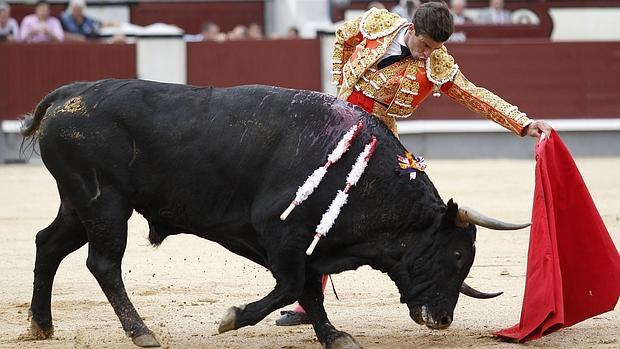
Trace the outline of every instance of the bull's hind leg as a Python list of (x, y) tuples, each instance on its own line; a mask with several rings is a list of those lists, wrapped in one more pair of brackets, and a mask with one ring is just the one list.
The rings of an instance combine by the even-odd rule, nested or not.
[(101, 191), (101, 195), (88, 206), (80, 215), (87, 232), (89, 244), (87, 266), (98, 282), (118, 317), (124, 329), (136, 345), (143, 347), (156, 347), (160, 345), (150, 330), (146, 326), (129, 299), (121, 276), (121, 262), (125, 251), (127, 239), (127, 223), (132, 211), (125, 198), (111, 187), (103, 187)]
[(285, 247), (278, 249), (278, 254), (270, 257), (273, 262), (270, 268), (272, 273), (276, 280), (276, 287), (266, 296), (260, 300), (241, 307), (231, 307), (224, 316), (220, 323), (218, 330), (221, 333), (250, 325), (254, 325), (263, 319), (272, 312), (296, 301), (303, 289), (304, 282), (305, 262), (305, 255), (302, 248)]
[(327, 349), (359, 349), (363, 347), (351, 336), (345, 332), (339, 331), (334, 327), (328, 319), (323, 305), (324, 297), (322, 290), (322, 286), (321, 279), (322, 275), (310, 273), (306, 275), (306, 281), (304, 289), (298, 301), (305, 310), (314, 329), (320, 343)]
[(34, 272), (33, 294), (30, 309), (31, 325), (30, 332), (33, 337), (37, 339), (49, 338), (53, 333), (53, 328), (51, 312), (51, 300), (53, 280), (61, 261), (69, 254), (78, 249), (86, 243), (86, 233), (75, 212), (67, 208), (66, 202), (61, 204), (57, 217), (48, 227), (40, 231), (36, 237), (36, 256)]

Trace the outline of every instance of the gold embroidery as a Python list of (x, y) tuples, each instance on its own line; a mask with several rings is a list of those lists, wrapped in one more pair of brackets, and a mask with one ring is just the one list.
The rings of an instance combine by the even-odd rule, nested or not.
[(373, 109), (373, 113), (372, 114), (381, 120), (396, 137), (398, 138), (398, 134), (396, 122), (395, 118), (387, 115), (385, 107), (379, 103), (374, 103)]
[(391, 103), (398, 90), (401, 83), (403, 71), (405, 71), (407, 64), (407, 60), (402, 60), (386, 67), (380, 70), (372, 69), (367, 69), (356, 84), (356, 89), (364, 92), (367, 96), (371, 94), (372, 98), (387, 105)]
[(519, 135), (523, 135), (525, 130), (525, 126), (529, 124), (530, 120), (525, 113), (520, 112), (517, 107), (508, 103), (496, 95), (485, 89), (476, 86), (464, 77), (462, 73), (458, 72), (455, 77), (453, 86), (448, 89), (446, 94), (458, 102), (464, 105), (471, 110), (478, 113), (511, 131)]
[(375, 94), (377, 100), (387, 104), (393, 99), (399, 87), (400, 79), (399, 77), (393, 77), (388, 79)]
[(403, 80), (401, 86), (401, 92), (408, 94), (415, 95), (417, 95), (419, 90), (420, 85), (418, 81), (413, 81), (407, 78)]
[(430, 81), (437, 85), (441, 85), (453, 79), (458, 69), (458, 65), (456, 65), (453, 57), (449, 55), (445, 46), (442, 47), (433, 51), (431, 55), (427, 60), (426, 65), (427, 76)]
[[(397, 31), (387, 36), (374, 41), (371, 47), (366, 47), (368, 41), (364, 40), (356, 47), (355, 51), (351, 56), (347, 64), (351, 66), (351, 70), (344, 68), (342, 76), (342, 85), (347, 86), (339, 91), (338, 99), (346, 100), (352, 91), (353, 87), (361, 80), (362, 75), (374, 65), (376, 61), (384, 55), (387, 48), (397, 34)], [(377, 76), (377, 80), (375, 82), (380, 87), (383, 83), (380, 77)]]
[[(355, 47), (361, 40), (357, 36), (359, 32), (359, 25), (361, 18), (357, 18), (346, 22), (336, 30), (336, 40), (332, 57), (332, 71), (342, 71), (343, 63), (347, 61), (353, 52)], [(338, 85), (343, 81), (341, 75), (332, 74), (332, 83)]]
[(406, 23), (406, 20), (398, 15), (390, 12), (384, 9), (380, 9), (372, 8), (362, 15), (360, 26), (360, 31), (367, 39), (376, 39), (390, 34), (397, 30), (402, 24)]
[(389, 116), (395, 118), (406, 118), (412, 115), (417, 106), (406, 106), (408, 107), (401, 106), (395, 103), (393, 103), (389, 108), (387, 114)]
[[(332, 59), (333, 64), (332, 71), (342, 71), (340, 75), (332, 73), (332, 83), (341, 86), (338, 97), (343, 100), (348, 97), (364, 72), (383, 56), (399, 30), (408, 22), (399, 16), (384, 10), (371, 9), (362, 16), (347, 22), (336, 31), (336, 42)], [(374, 81), (380, 86), (385, 81)], [(349, 63), (349, 67), (344, 66), (345, 61)]]
[(412, 58), (405, 59), (407, 65), (401, 81), (399, 88), (395, 94), (392, 102), (387, 111), (388, 116), (397, 117), (408, 117), (412, 114), (414, 109), (413, 102), (414, 98), (418, 93), (420, 85), (419, 82), (410, 78), (415, 76), (417, 69), (417, 62)]

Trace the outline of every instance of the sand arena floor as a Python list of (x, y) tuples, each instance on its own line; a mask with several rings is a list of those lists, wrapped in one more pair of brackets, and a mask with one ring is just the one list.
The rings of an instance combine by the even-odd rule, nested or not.
[[(128, 246), (123, 263), (124, 280), (133, 303), (165, 348), (320, 348), (310, 325), (284, 328), (273, 325), (278, 313), (274, 312), (256, 326), (217, 335), (217, 328), (220, 318), (228, 307), (257, 300), (272, 289), (275, 282), (267, 270), (231, 253), (214, 243), (191, 236), (172, 236), (155, 250), (147, 242), (147, 224), (141, 216), (134, 214), (130, 221)], [(52, 307), (55, 325), (55, 337), (44, 341), (30, 341), (19, 339), (28, 327), (27, 315), (31, 294), (35, 249), (34, 238), (37, 231), (47, 226), (56, 215), (59, 201), (54, 180), (42, 165), (0, 165), (0, 344), (1, 348), (134, 348), (96, 282), (85, 266), (86, 247), (65, 258), (55, 279)], [(332, 276), (341, 300), (328, 291), (326, 297), (326, 308), (334, 325), (351, 334), (367, 348), (466, 347), (518, 348), (522, 345), (499, 342), (491, 337), (491, 332), (515, 324), (519, 318), (524, 287), (529, 229), (509, 233), (479, 229), (476, 260), (467, 280), (469, 284), (486, 291), (504, 290), (504, 295), (492, 300), (477, 300), (462, 296), (455, 310), (454, 322), (447, 331), (432, 331), (417, 325), (409, 318), (406, 306), (400, 303), (396, 286), (384, 275), (367, 267)], [(445, 201), (453, 196), (460, 203), (505, 220), (520, 222), (530, 220), (535, 164), (533, 160), (430, 161), (427, 170)], [(577, 163), (616, 245), (620, 247), (620, 158), (605, 159), (577, 159)], [(530, 343), (527, 347), (564, 348), (620, 348), (620, 318), (617, 306), (615, 311), (604, 314)]]

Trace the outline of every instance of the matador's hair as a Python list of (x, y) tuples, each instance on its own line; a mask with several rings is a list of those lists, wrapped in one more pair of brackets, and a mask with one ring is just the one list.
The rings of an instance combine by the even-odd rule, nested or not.
[(416, 36), (424, 34), (428, 36), (435, 41), (440, 42), (445, 42), (452, 34), (454, 30), (454, 21), (451, 12), (444, 1), (431, 1), (423, 4), (416, 10), (412, 21), (414, 25)]

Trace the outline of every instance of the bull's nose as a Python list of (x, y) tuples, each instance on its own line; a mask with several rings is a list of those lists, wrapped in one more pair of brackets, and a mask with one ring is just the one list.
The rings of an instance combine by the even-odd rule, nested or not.
[(443, 328), (447, 327), (451, 324), (452, 320), (451, 316), (447, 315), (443, 315), (439, 320), (439, 326)]
[(452, 317), (448, 314), (444, 314), (436, 319), (437, 320), (433, 321), (432, 327), (435, 329), (445, 329), (449, 327), (452, 321)]

